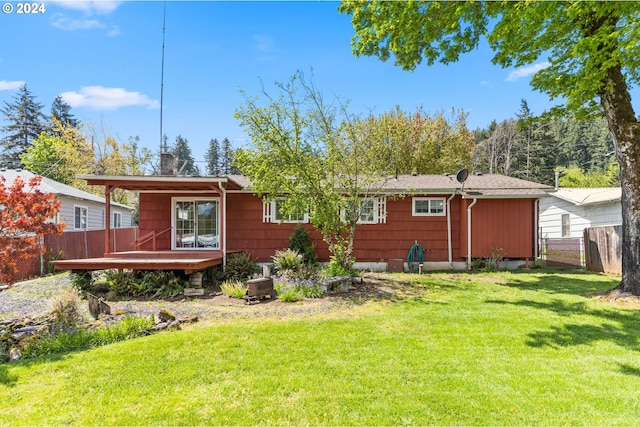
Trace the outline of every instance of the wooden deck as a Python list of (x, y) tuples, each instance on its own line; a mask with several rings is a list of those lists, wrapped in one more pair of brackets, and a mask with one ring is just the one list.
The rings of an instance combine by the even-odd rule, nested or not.
[(57, 270), (103, 270), (108, 269), (131, 270), (183, 270), (187, 274), (205, 269), (209, 267), (223, 264), (223, 253), (218, 251), (130, 251), (124, 252), (111, 253), (99, 258), (59, 260), (51, 262)]

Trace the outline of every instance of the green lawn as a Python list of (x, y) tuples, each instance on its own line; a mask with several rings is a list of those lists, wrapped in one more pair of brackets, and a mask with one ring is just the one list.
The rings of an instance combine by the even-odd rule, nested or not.
[(165, 333), (48, 359), (0, 365), (0, 425), (10, 425), (461, 425), (637, 425), (640, 420), (640, 311), (613, 307), (588, 295), (614, 287), (617, 279), (593, 274), (552, 272), (487, 274), (461, 274), (393, 275), (394, 280), (408, 280), (425, 291), (420, 297), (394, 302), (380, 302), (354, 307), (352, 317), (295, 320), (243, 321)]

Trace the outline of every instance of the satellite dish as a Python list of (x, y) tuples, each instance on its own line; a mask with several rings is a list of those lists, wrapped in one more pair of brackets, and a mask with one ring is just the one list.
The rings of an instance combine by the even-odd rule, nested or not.
[(460, 169), (456, 174), (456, 179), (459, 183), (464, 184), (464, 183), (468, 177), (468, 170), (466, 169)]

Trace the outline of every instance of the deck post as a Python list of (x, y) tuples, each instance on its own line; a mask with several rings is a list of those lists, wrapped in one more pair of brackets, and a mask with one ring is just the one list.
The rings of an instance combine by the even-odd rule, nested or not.
[(110, 213), (111, 215), (110, 208), (110, 203), (111, 199), (110, 196), (111, 192), (116, 188), (110, 185), (105, 185), (105, 251), (104, 249), (105, 256), (111, 252), (111, 235), (110, 218), (111, 220)]

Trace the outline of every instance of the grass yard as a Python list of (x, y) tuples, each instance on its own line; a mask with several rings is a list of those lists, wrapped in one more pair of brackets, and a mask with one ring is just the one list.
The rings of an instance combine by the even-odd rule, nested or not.
[(546, 271), (481, 274), (440, 273), (421, 275), (389, 275), (390, 280), (406, 281), (425, 290), (416, 298), (354, 304), (351, 314), (338, 318), (238, 321), (154, 335), (82, 352), (0, 366), (0, 425), (483, 425), (638, 425), (640, 418), (640, 312), (637, 308), (617, 307), (588, 295), (614, 287), (618, 279), (600, 275)]

